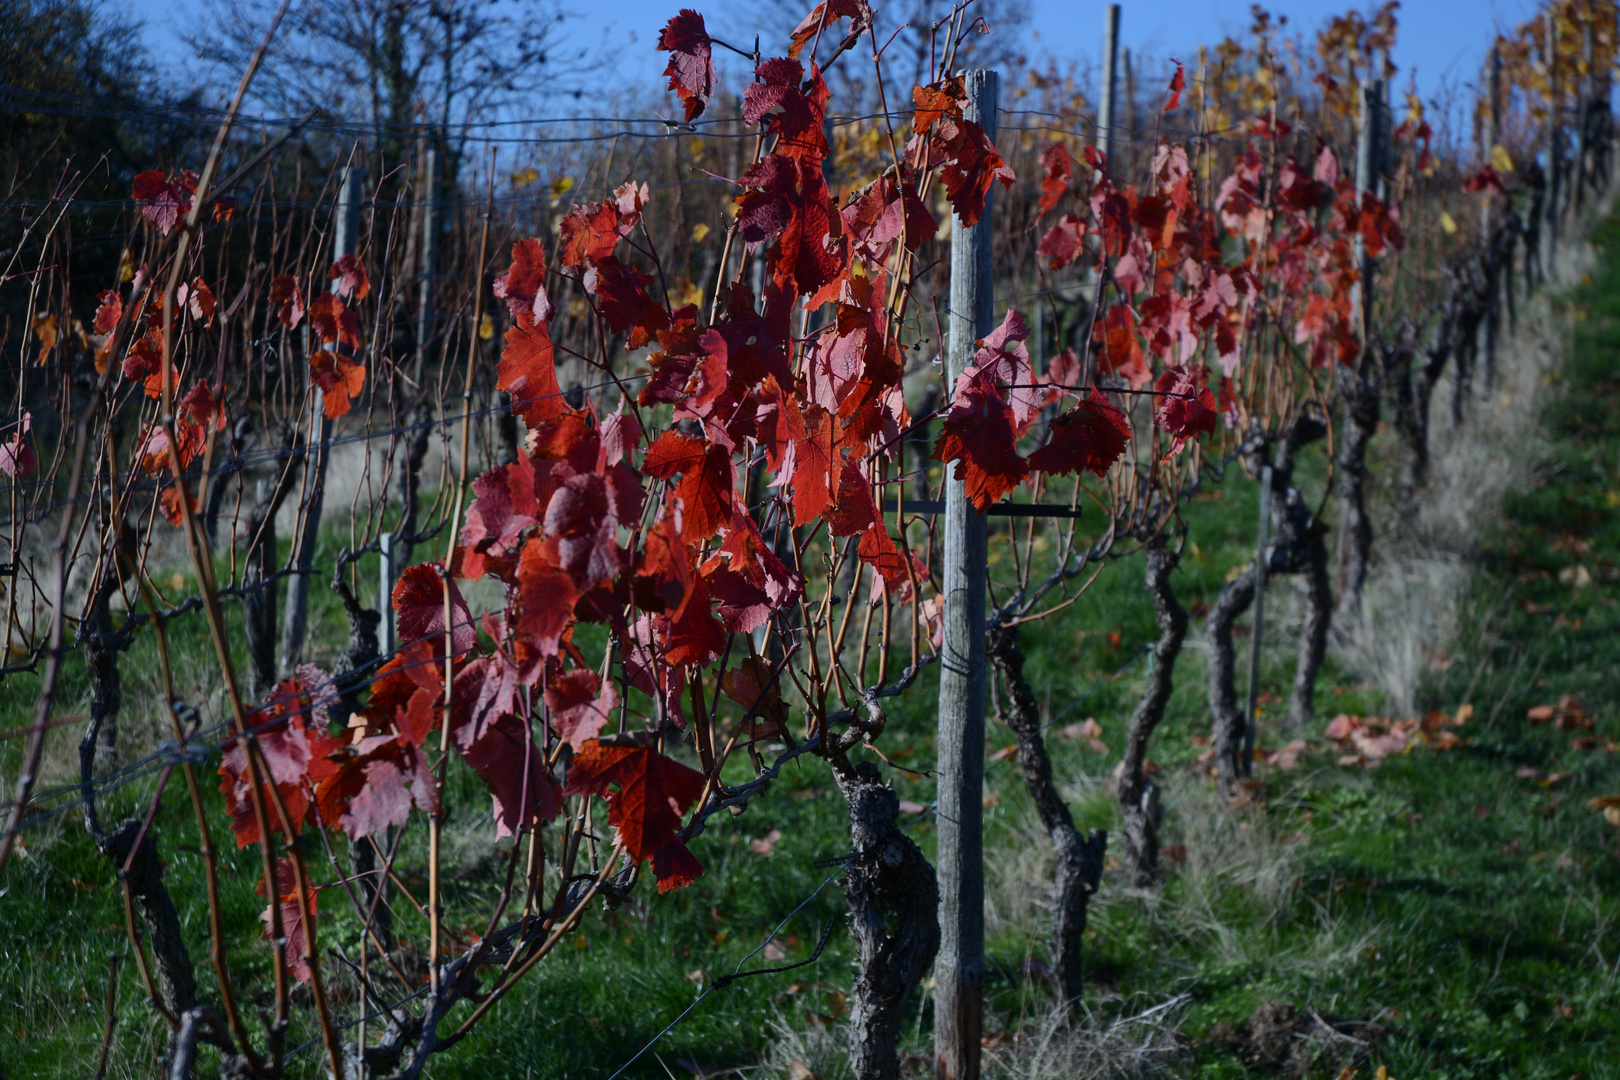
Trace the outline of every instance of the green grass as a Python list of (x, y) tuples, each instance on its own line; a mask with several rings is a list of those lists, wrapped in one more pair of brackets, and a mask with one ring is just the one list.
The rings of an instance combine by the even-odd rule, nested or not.
[[(1194, 1041), (1182, 1071), (1209, 1078), (1251, 1075), (1235, 1058), (1204, 1038), (1216, 1022), (1241, 1023), (1263, 1000), (1284, 1000), (1336, 1018), (1376, 1019), (1391, 1031), (1372, 1057), (1395, 1077), (1620, 1077), (1619, 937), (1620, 833), (1585, 806), (1590, 797), (1620, 793), (1613, 755), (1574, 747), (1572, 739), (1620, 740), (1613, 675), (1620, 667), (1620, 374), (1620, 258), (1608, 254), (1589, 282), (1559, 302), (1584, 317), (1541, 421), (1555, 449), (1537, 484), (1514, 493), (1487, 535), (1460, 633), (1425, 677), (1422, 708), (1476, 707), (1462, 747), (1390, 757), (1373, 770), (1336, 765), (1337, 751), (1319, 733), (1261, 729), (1266, 746), (1305, 736), (1312, 745), (1296, 770), (1269, 773), (1263, 809), (1219, 811), (1196, 761), (1208, 725), (1202, 655), (1184, 653), (1170, 713), (1150, 752), (1168, 799), (1167, 839), (1189, 848), (1154, 897), (1129, 895), (1109, 873), (1087, 934), (1091, 1001), (1104, 1015), (1131, 1012), (1181, 992), (1190, 996), (1179, 1025)], [(694, 887), (660, 898), (646, 885), (618, 912), (594, 916), (462, 1045), (430, 1066), (434, 1077), (606, 1077), (694, 1000), (698, 987), (733, 969), (776, 923), (813, 896), (785, 928), (787, 962), (807, 959), (823, 924), (844, 911), (837, 883), (813, 863), (847, 851), (842, 803), (820, 763), (804, 761), (739, 818), (720, 821), (693, 846), (707, 871)], [(0, 1059), (7, 1077), (87, 1075), (101, 1034), (108, 953), (126, 950), (115, 879), (70, 812), (37, 834), (0, 887)], [(1143, 672), (1123, 665), (1155, 632), (1134, 559), (1109, 566), (1080, 602), (1025, 635), (1031, 681), (1062, 722), (1097, 717), (1110, 753), (1054, 738), (1056, 764), (1084, 825), (1115, 827), (1103, 782), (1114, 766)], [(1046, 956), (1038, 898), (1045, 850), (1015, 769), (997, 764), (987, 778), (992, 901), (1004, 907), (989, 943), (988, 1028), (1008, 1031), (1039, 1017), (1046, 991), (1028, 961)], [(851, 942), (839, 927), (818, 963), (713, 992), (655, 1048), (671, 1071), (757, 1061), (779, 1024), (803, 1030), (836, 1018), (851, 980)], [(1252, 544), (1255, 485), (1236, 475), (1187, 507), (1193, 540), (1175, 582), (1184, 604), (1209, 602)], [(205, 999), (213, 994), (197, 836), (176, 778), (155, 823)], [(450, 906), (471, 924), (499, 887), (505, 844), (489, 855), (477, 783), (462, 775)], [(225, 896), (232, 951), (253, 1008), (268, 1004), (253, 884), (256, 853), (228, 851)], [(152, 1076), (163, 1035), (129, 962), (122, 965), (114, 1076)], [(896, 705), (885, 747), (897, 764), (924, 770), (933, 762), (931, 675)], [(156, 670), (147, 634), (124, 660), (130, 740), (162, 738), (148, 709)], [(1384, 705), (1359, 677), (1330, 659), (1318, 697), (1321, 715), (1379, 713)], [(198, 618), (174, 626), (183, 692), (202, 702), (217, 684)], [(1525, 720), (1527, 707), (1579, 694), (1596, 726), (1564, 732)], [(334, 889), (321, 895), (322, 941), (355, 951), (359, 932)], [(1292, 674), (1292, 645), (1277, 637), (1266, 655), (1262, 691), (1283, 699)], [(16, 675), (0, 703), (0, 728), (25, 725), (37, 682)], [(155, 775), (107, 797), (108, 816), (144, 811)], [(315, 590), (320, 641), (343, 641), (342, 619), (326, 589)], [(82, 712), (86, 695), (81, 669), (69, 664), (60, 708)], [(901, 798), (931, 802), (929, 780), (892, 770)], [(1309, 495), (1319, 494), (1327, 472), (1317, 451), (1301, 472)], [(931, 1017), (926, 995), (908, 1018), (925, 1053)], [(0, 743), (0, 771), (15, 776), (22, 740)], [(68, 759), (77, 731), (53, 732), (52, 760)], [(400, 936), (422, 941), (420, 919), (401, 908)], [(318, 1045), (296, 1059), (306, 1076), (321, 1072)], [(1620, 223), (1605, 223), (1598, 239), (1620, 253)], [(648, 1055), (630, 1075), (665, 1076), (663, 1064)], [(1524, 766), (1562, 778), (1547, 786), (1515, 775)], [(764, 856), (748, 844), (775, 829), (782, 839)], [(912, 832), (931, 854), (933, 826), (925, 819)], [(208, 782), (216, 837), (227, 821)], [(1008, 729), (992, 724), (991, 748), (1012, 742)], [(291, 1041), (315, 1035), (300, 1019)]]

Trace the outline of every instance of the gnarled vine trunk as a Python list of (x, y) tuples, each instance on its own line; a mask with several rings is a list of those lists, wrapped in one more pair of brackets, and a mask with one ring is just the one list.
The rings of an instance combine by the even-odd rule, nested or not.
[(898, 798), (870, 762), (833, 771), (848, 804), (853, 853), (845, 884), (853, 932), (858, 944), (858, 968), (853, 989), (850, 1016), (850, 1070), (858, 1080), (898, 1080), (900, 1069), (898, 1046), (907, 1002), (939, 949), (938, 889), (935, 873), (917, 844), (897, 827)]
[(1153, 666), (1143, 693), (1131, 717), (1116, 795), (1122, 816), (1125, 867), (1134, 885), (1148, 885), (1156, 877), (1159, 846), (1158, 829), (1161, 813), (1156, 785), (1145, 776), (1146, 750), (1150, 737), (1162, 719), (1173, 689), (1173, 673), (1189, 624), (1189, 615), (1176, 597), (1169, 578), (1180, 558), (1166, 547), (1162, 531), (1156, 530), (1148, 539), (1145, 554), (1145, 586), (1153, 603), (1160, 634), (1153, 651)]
[(1314, 527), (1306, 542), (1301, 561), (1306, 593), (1305, 615), (1302, 627), (1294, 682), (1289, 705), (1290, 723), (1301, 726), (1314, 716), (1314, 693), (1318, 676), (1325, 657), (1327, 640), (1332, 621), (1334, 602), (1329, 577), (1327, 551), (1320, 522), (1313, 522)]
[(1236, 660), (1233, 633), (1235, 623), (1253, 602), (1256, 581), (1255, 570), (1252, 564), (1224, 586), (1211, 608), (1208, 618), (1210, 649), (1208, 665), (1209, 697), (1213, 720), (1213, 735), (1218, 787), (1223, 798), (1232, 799), (1238, 794), (1238, 782), (1250, 774), (1244, 753), (1245, 715), (1236, 700), (1235, 669)]
[(1342, 627), (1359, 618), (1361, 596), (1369, 570), (1373, 530), (1366, 502), (1367, 476), (1366, 453), (1377, 428), (1386, 372), (1409, 370), (1411, 349), (1404, 343), (1409, 335), (1404, 327), (1400, 343), (1368, 343), (1356, 368), (1341, 368), (1340, 392), (1343, 414), (1339, 438), (1336, 484), (1341, 511), (1340, 534), (1343, 555), (1338, 570), (1339, 599), (1336, 622)]
[[(1280, 442), (1271, 473), (1272, 530), (1264, 551), (1259, 553), (1268, 575), (1305, 572), (1307, 608), (1289, 708), (1291, 720), (1302, 722), (1313, 714), (1315, 681), (1324, 657), (1333, 608), (1323, 526), (1292, 479), (1299, 451), (1327, 434), (1326, 418), (1308, 409), (1296, 419)], [(1250, 776), (1250, 761), (1245, 749), (1245, 730), (1251, 720), (1236, 702), (1233, 626), (1255, 597), (1257, 563), (1252, 563), (1222, 589), (1210, 613), (1209, 699), (1214, 722), (1215, 752), (1221, 794), (1229, 800), (1237, 795), (1240, 781)], [(1261, 477), (1271, 440), (1251, 436), (1243, 450), (1251, 473)], [(1259, 649), (1263, 643), (1254, 640), (1250, 647)]]
[(195, 1005), (197, 990), (195, 975), (176, 908), (163, 877), (164, 863), (158, 855), (155, 838), (140, 814), (127, 819), (112, 832), (105, 831), (98, 816), (96, 790), (97, 751), (103, 725), (115, 723), (120, 704), (117, 649), (109, 646), (98, 654), (100, 658), (92, 664), (91, 721), (79, 747), (81, 795), (86, 828), (101, 855), (109, 861), (146, 930), (155, 967), (156, 987), (161, 1004), (170, 1016), (177, 1017)]
[(1071, 812), (1057, 790), (1050, 761), (1041, 732), (1041, 721), (1036, 699), (1023, 673), (1024, 660), (1017, 626), (997, 626), (988, 632), (987, 657), (1004, 679), (1009, 698), (1004, 719), (1019, 738), (1017, 760), (1028, 790), (1052, 841), (1057, 861), (1054, 889), (1053, 963), (1052, 974), (1055, 990), (1063, 1002), (1078, 1001), (1082, 990), (1082, 951), (1090, 898), (1099, 886), (1107, 840), (1105, 830), (1092, 830), (1084, 837), (1074, 824)]

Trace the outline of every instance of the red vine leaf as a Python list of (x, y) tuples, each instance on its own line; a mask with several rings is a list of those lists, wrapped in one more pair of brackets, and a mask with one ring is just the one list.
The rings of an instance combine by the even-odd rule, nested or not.
[(951, 206), (964, 225), (975, 225), (983, 212), (987, 195), (996, 180), (1009, 187), (1016, 181), (1016, 174), (1006, 163), (980, 125), (964, 119), (957, 122), (947, 121), (941, 124), (938, 134), (948, 161), (941, 175)]
[(197, 175), (186, 169), (170, 178), (157, 169), (140, 172), (133, 180), (131, 196), (142, 203), (141, 215), (162, 233), (169, 233), (190, 210), (196, 189)]
[(826, 27), (847, 16), (852, 22), (847, 36), (859, 35), (871, 25), (872, 12), (865, 0), (823, 0), (798, 26), (791, 35), (788, 53), (789, 57), (796, 59), (806, 45), (825, 33)]
[(544, 693), (545, 706), (551, 710), (553, 728), (560, 737), (578, 752), (588, 740), (594, 739), (611, 719), (619, 704), (618, 692), (612, 682), (604, 682), (593, 670), (577, 669), (551, 679)]
[(351, 400), (361, 393), (366, 378), (363, 364), (352, 361), (334, 352), (320, 351), (310, 358), (311, 379), (323, 394), (323, 406), (326, 418), (333, 421), (349, 412)]
[(662, 31), (657, 43), (657, 49), (670, 52), (671, 56), (663, 74), (669, 78), (669, 89), (677, 92), (686, 110), (685, 120), (689, 123), (703, 113), (712, 94), (716, 75), (712, 59), (712, 46), (702, 15), (690, 9), (682, 9), (678, 15), (671, 18)]
[(353, 253), (346, 253), (333, 263), (329, 270), (329, 277), (333, 283), (331, 291), (345, 300), (356, 302), (362, 300), (369, 294), (370, 288), (369, 280), (363, 265)]
[(513, 320), (546, 323), (554, 316), (554, 308), (544, 288), (546, 268), (544, 246), (538, 238), (531, 237), (517, 242), (512, 249), (513, 262), (507, 273), (495, 279), (493, 286), (493, 295), (506, 301)]
[[(312, 975), (308, 961), (310, 951), (308, 934), (302, 920), (302, 910), (298, 901), (298, 891), (291, 860), (284, 856), (277, 859), (275, 868), (277, 895), (272, 901), (280, 910), (288, 970), (298, 981), (308, 982)], [(261, 937), (271, 939), (274, 926), (271, 907), (267, 907), (259, 916), (265, 927)], [(315, 891), (306, 885), (306, 898), (312, 920), (317, 913), (317, 899)], [(257, 895), (266, 899), (264, 879), (260, 878), (255, 890)]]
[(1216, 400), (1207, 385), (1208, 371), (1207, 367), (1175, 365), (1167, 368), (1160, 376), (1155, 385), (1156, 392), (1163, 395), (1156, 416), (1158, 423), (1175, 437), (1167, 456), (1175, 454), (1185, 443), (1201, 434), (1213, 434), (1218, 415)]
[(1042, 193), (1039, 203), (1039, 216), (1043, 216), (1054, 208), (1073, 180), (1073, 162), (1066, 145), (1060, 141), (1055, 143), (1042, 154), (1043, 175)]
[(1175, 110), (1179, 107), (1181, 94), (1185, 87), (1185, 73), (1183, 64), (1178, 60), (1171, 59), (1176, 68), (1168, 87), (1168, 95), (1163, 110), (1166, 112)]
[(957, 463), (952, 476), (964, 482), (966, 496), (980, 513), (1018, 486), (1028, 471), (1028, 463), (1017, 454), (1012, 410), (1001, 395), (989, 373), (970, 366), (959, 378), (950, 408), (933, 451), (935, 460)]
[(23, 412), (15, 432), (4, 444), (0, 444), (0, 471), (13, 478), (31, 475), (37, 467), (37, 460), (27, 435), (31, 427), (31, 413)]
[(338, 296), (329, 292), (322, 292), (310, 305), (311, 325), (318, 337), (328, 345), (340, 345), (356, 351), (359, 347), (359, 327), (357, 314), (348, 308)]
[[(566, 794), (604, 796), (609, 802), (609, 824), (614, 825), (629, 857), (636, 862), (662, 854), (663, 871), (655, 861), (654, 871), (663, 879), (680, 879), (684, 884), (696, 878), (702, 869), (676, 836), (682, 816), (701, 795), (706, 782), (703, 774), (644, 746), (606, 746), (592, 739), (578, 752), (569, 771)], [(678, 845), (678, 849), (665, 850), (670, 845)]]
[(508, 392), (512, 398), (512, 409), (532, 428), (544, 421), (559, 417), (568, 411), (556, 374), (552, 343), (545, 324), (519, 319), (507, 330), (502, 357), (497, 370), (497, 388)]
[(306, 312), (303, 296), (296, 279), (293, 275), (281, 275), (272, 279), (270, 286), (270, 303), (277, 309), (277, 318), (289, 329), (296, 328)]
[(1032, 469), (1051, 474), (1091, 472), (1100, 477), (1122, 456), (1130, 439), (1130, 427), (1124, 413), (1116, 407), (1096, 388), (1092, 388), (1090, 396), (1082, 400), (1075, 408), (1053, 420), (1048, 442), (1030, 455), (1029, 464)]
[(450, 609), (454, 623), (451, 645), (453, 653), (458, 656), (472, 650), (476, 643), (476, 634), (469, 609), (454, 582), (443, 573), (441, 564), (435, 562), (409, 567), (397, 582), (392, 595), (393, 608), (398, 614), (398, 634), (405, 646), (428, 641), (441, 664), (446, 630), (446, 587), (449, 591)]

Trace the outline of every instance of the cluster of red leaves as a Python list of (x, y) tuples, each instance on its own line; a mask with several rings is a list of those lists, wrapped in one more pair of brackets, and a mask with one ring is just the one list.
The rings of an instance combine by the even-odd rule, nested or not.
[(250, 740), (239, 736), (228, 739), (222, 748), (222, 761), (218, 771), (238, 848), (261, 841), (252, 790), (256, 778), (261, 785), (273, 784), (280, 800), (264, 795), (270, 828), (290, 839), (300, 830), (313, 803), (312, 794), (335, 767), (328, 756), (342, 744), (328, 733), (328, 709), (339, 700), (331, 676), (312, 665), (301, 665), (293, 676), (276, 685), (263, 705), (248, 716)]
[[(173, 174), (166, 174), (158, 170), (147, 170), (136, 175), (132, 182), (131, 197), (141, 203), (141, 215), (163, 234), (167, 234), (190, 213), (197, 189), (198, 175), (192, 170), (181, 170)], [(234, 202), (228, 196), (213, 199), (212, 217), (216, 222), (230, 219), (234, 213)]]
[[(145, 288), (144, 274), (137, 277), (136, 294), (140, 333), (130, 335), (131, 341), (121, 361), (121, 373), (128, 381), (142, 381), (145, 395), (154, 401), (161, 396), (164, 335), (163, 326), (163, 297), (156, 291)], [(199, 277), (188, 284), (182, 283), (176, 292), (174, 317), (177, 323), (182, 315), (188, 315), (194, 323), (206, 327), (212, 324), (217, 305), (216, 298), (205, 280)], [(110, 359), (113, 335), (125, 314), (125, 300), (117, 290), (106, 290), (101, 294), (92, 326), (99, 344), (96, 356), (99, 365)]]
[[(1355, 240), (1374, 258), (1404, 245), (1396, 211), (1369, 193), (1357, 193), (1328, 148), (1322, 147), (1310, 170), (1286, 156), (1263, 195), (1264, 159), (1252, 143), (1221, 186), (1213, 209), (1202, 208), (1185, 150), (1163, 142), (1154, 159), (1149, 190), (1115, 186), (1102, 155), (1090, 147), (1084, 152), (1091, 175), (1078, 184), (1069, 151), (1060, 142), (1046, 151), (1038, 219), (1055, 210), (1070, 191), (1088, 212), (1065, 214), (1042, 235), (1038, 250), (1054, 270), (1069, 266), (1089, 254), (1103, 262), (1119, 298), (1093, 324), (1093, 343), (1099, 371), (1123, 379), (1138, 391), (1154, 381), (1152, 359), (1161, 365), (1155, 392), (1174, 396), (1162, 402), (1155, 419), (1173, 435), (1172, 453), (1192, 437), (1213, 431), (1217, 412), (1204, 369), (1189, 364), (1209, 340), (1223, 368), (1223, 396), (1240, 363), (1240, 345), (1262, 316), (1281, 323), (1317, 366), (1352, 361), (1358, 350), (1351, 291), (1356, 279)], [(1167, 93), (1166, 110), (1177, 107), (1185, 78), (1179, 64)], [(1256, 138), (1273, 138), (1283, 130), (1268, 123), (1251, 131)], [(1270, 288), (1261, 304), (1262, 281)]]
[(137, 174), (132, 183), (131, 196), (142, 203), (141, 215), (162, 233), (167, 234), (189, 213), (197, 186), (197, 173), (186, 169), (170, 176), (158, 170), (149, 170)]
[[(829, 0), (796, 30), (790, 55), (759, 62), (742, 111), (771, 147), (737, 179), (735, 235), (764, 258), (763, 296), (739, 284), (724, 287), (712, 322), (694, 306), (671, 308), (641, 265), (647, 186), (627, 182), (606, 199), (572, 208), (561, 221), (552, 263), (540, 238), (520, 239), (493, 290), (512, 314), (496, 379), (528, 427), (523, 458), (479, 476), (450, 563), (408, 569), (393, 596), (405, 649), (380, 672), (349, 739), (331, 747), (312, 787), (325, 825), (366, 836), (434, 805), (426, 745), (435, 732), (490, 787), (498, 833), (512, 833), (552, 818), (564, 793), (602, 797), (628, 857), (650, 860), (661, 891), (691, 882), (703, 869), (677, 834), (708, 778), (662, 753), (654, 731), (625, 731), (628, 688), (652, 699), (659, 731), (687, 727), (687, 708), (706, 711), (694, 677), (732, 652), (727, 643), (800, 606), (806, 583), (783, 541), (790, 529), (823, 525), (834, 539), (848, 539), (880, 590), (911, 598), (928, 571), (891, 533), (879, 508), (877, 464), (910, 424), (900, 384), (905, 365), (890, 307), (898, 288), (890, 272), (937, 233), (925, 192), (936, 179), (962, 221), (977, 220), (993, 183), (1014, 178), (981, 127), (966, 118), (960, 80), (916, 88), (917, 118), (906, 160), (837, 206), (825, 179), (827, 86), (818, 67), (797, 57), (839, 19), (857, 34), (871, 17), (859, 0)], [(1080, 392), (1074, 354), (1057, 357), (1037, 384), (1022, 319), (1011, 312), (955, 389), (939, 455), (967, 474), (976, 503), (988, 505), (1033, 472), (1102, 474), (1122, 455), (1131, 434), (1124, 414), (1097, 391)], [(561, 394), (549, 325), (555, 314), (546, 283), (553, 274), (578, 284), (593, 314), (630, 349), (653, 346), (637, 395), (603, 416), (593, 400), (574, 408)], [(706, 107), (713, 84), (712, 43), (698, 14), (683, 10), (660, 36), (671, 82), (693, 119)], [(785, 726), (788, 713), (768, 665), (750, 655), (712, 672), (727, 697), (757, 712), (751, 730), (760, 738)], [(309, 305), (311, 324), (342, 361), (346, 297), (364, 296), (364, 279), (340, 264), (329, 275), (338, 286)], [(578, 623), (602, 624), (619, 644), (617, 682), (573, 644)], [(483, 649), (455, 580), (498, 582), (505, 605), (481, 621)], [(777, 499), (762, 513), (742, 503), (739, 462), (760, 459)], [(1052, 439), (1027, 460), (1016, 450), (1045, 408), (1072, 394), (1079, 401), (1051, 425)], [(796, 310), (827, 305), (835, 317), (807, 341), (795, 344), (791, 320)], [(296, 281), (272, 282), (272, 301), (289, 327), (305, 314)], [(648, 432), (651, 408), (673, 426)]]
[[(1016, 488), (1031, 471), (1073, 475), (1086, 470), (1100, 476), (1122, 456), (1131, 436), (1127, 416), (1094, 387), (1085, 395), (1075, 385), (1079, 372), (1072, 353), (1059, 354), (1048, 366), (1046, 383), (1037, 383), (1025, 344), (1029, 331), (1020, 314), (1009, 309), (1001, 326), (980, 342), (973, 361), (958, 378), (933, 456), (942, 462), (955, 463), (954, 477), (964, 482), (967, 498), (981, 511)], [(1071, 394), (1079, 399), (1077, 406), (1057, 416), (1049, 427), (1048, 441), (1025, 459), (1016, 446), (1029, 431), (1042, 408)]]

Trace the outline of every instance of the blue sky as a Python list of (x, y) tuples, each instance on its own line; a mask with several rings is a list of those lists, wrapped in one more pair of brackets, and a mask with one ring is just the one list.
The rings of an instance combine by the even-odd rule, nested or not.
[[(1401, 71), (1397, 86), (1405, 86), (1407, 71), (1415, 68), (1421, 93), (1429, 98), (1444, 79), (1471, 83), (1495, 30), (1512, 28), (1535, 11), (1534, 0), (1405, 0), (1399, 13), (1400, 33), (1394, 60)], [(1248, 27), (1250, 0), (1180, 0), (1176, 2), (1126, 3), (1122, 12), (1122, 44), (1142, 54), (1191, 58), (1200, 43), (1212, 44), (1227, 34), (1240, 34)], [(565, 0), (574, 34), (583, 42), (597, 42), (605, 32), (620, 40), (632, 30), (637, 32), (638, 44), (626, 50), (618, 74), (624, 79), (655, 80), (665, 59), (651, 48), (658, 27), (682, 5), (729, 17), (744, 5), (738, 0), (597, 0)], [(1060, 58), (1096, 56), (1100, 53), (1104, 5), (1098, 0), (1031, 0), (1035, 40), (1028, 43), (1033, 56), (1050, 52)], [(144, 20), (148, 39), (162, 57), (183, 60), (184, 50), (177, 37), (195, 10), (194, 0), (107, 0), (108, 4)], [(1340, 0), (1272, 0), (1273, 11), (1289, 16), (1290, 28), (1312, 28), (1355, 5)], [(980, 0), (993, 22), (996, 0)], [(814, 0), (804, 0), (807, 12)]]

